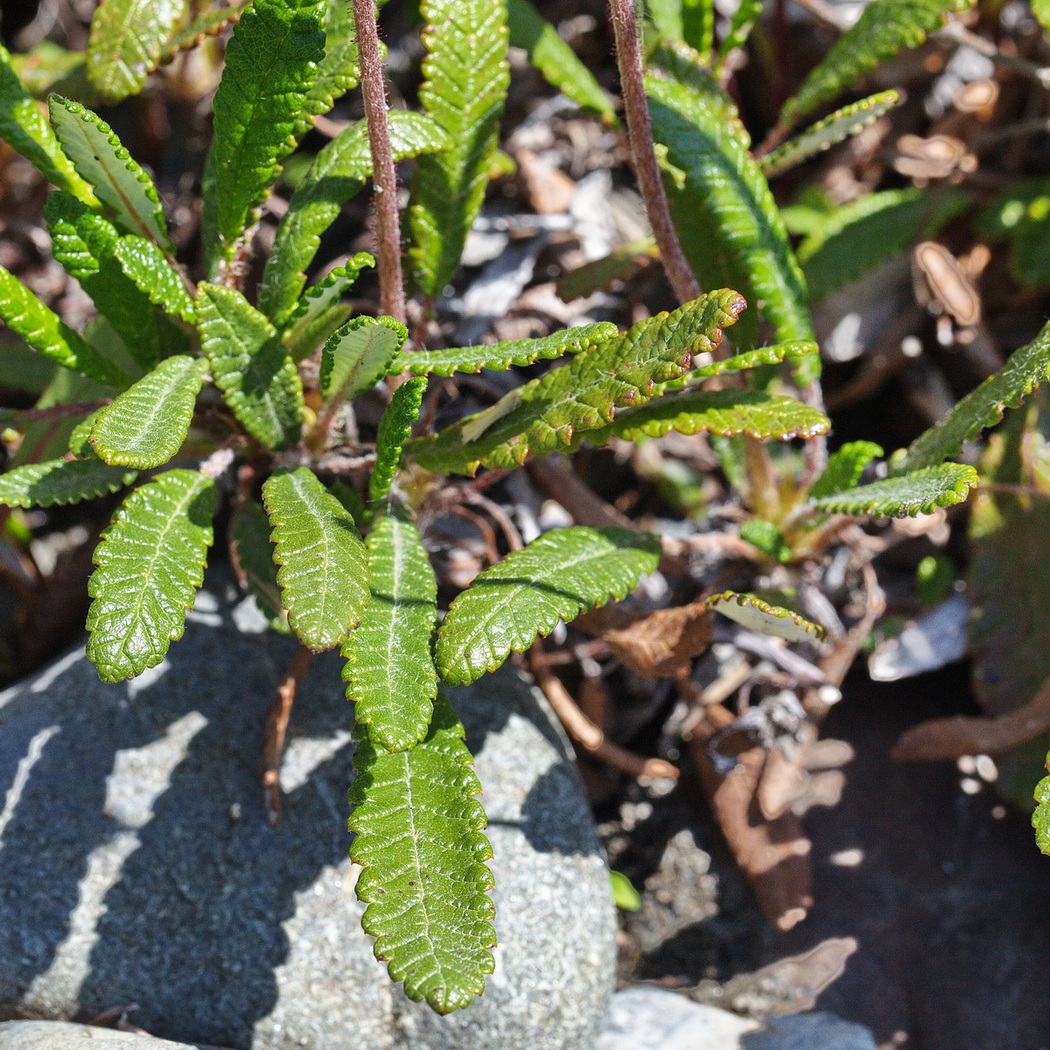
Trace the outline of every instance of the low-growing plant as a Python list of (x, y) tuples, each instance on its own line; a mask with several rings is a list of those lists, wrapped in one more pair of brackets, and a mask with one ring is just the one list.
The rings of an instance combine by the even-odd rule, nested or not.
[[(471, 758), (442, 686), (470, 683), (578, 614), (626, 594), (661, 561), (661, 537), (628, 529), (580, 526), (551, 530), (482, 572), (439, 618), (436, 581), (419, 523), (455, 488), (448, 476), (513, 470), (532, 457), (680, 432), (734, 439), (749, 518), (742, 532), (760, 557), (790, 565), (818, 555), (842, 517), (917, 515), (964, 500), (977, 474), (951, 458), (1047, 377), (1050, 328), (908, 448), (889, 458), (881, 479), (857, 484), (883, 450), (865, 441), (845, 445), (826, 460), (818, 362), (804, 274), (766, 180), (857, 129), (897, 101), (887, 92), (842, 109), (791, 140), (757, 154), (720, 81), (760, 10), (745, 0), (717, 50), (712, 5), (654, 3), (645, 55), (631, 3), (613, 2), (631, 151), (660, 250), (682, 305), (619, 331), (607, 322), (495, 345), (426, 349), (406, 325), (394, 162), (416, 157), (407, 212), (407, 262), (422, 311), (429, 311), (452, 279), (486, 191), (507, 87), (509, 39), (573, 100), (614, 126), (618, 119), (605, 93), (527, 0), (422, 0), (424, 59), (419, 112), (387, 111), (373, 7), (369, 0), (264, 0), (207, 14), (185, 29), (186, 5), (163, 6), (120, 38), (113, 23), (128, 5), (106, 0), (95, 19), (86, 75), (106, 102), (132, 94), (181, 39), (238, 17), (214, 102), (214, 135), (202, 178), (202, 263), (178, 259), (154, 183), (105, 122), (81, 103), (52, 93), (45, 119), (4, 55), (0, 70), (0, 133), (55, 185), (45, 209), (55, 257), (93, 299), (99, 318), (77, 332), (10, 273), (0, 269), (0, 318), (31, 347), (78, 378), (61, 412), (76, 423), (65, 452), (12, 467), (0, 479), (0, 501), (9, 508), (48, 507), (121, 492), (122, 501), (96, 549), (87, 653), (107, 683), (133, 677), (162, 661), (202, 581), (218, 507), (230, 506), (229, 546), (241, 579), (276, 629), (291, 632), (309, 652), (340, 648), (357, 743), (350, 823), (366, 932), (408, 994), (444, 1012), (467, 1005), (494, 966), (490, 856)], [(783, 109), (771, 143), (902, 47), (914, 45), (959, 5), (951, 0), (875, 0)], [(361, 80), (367, 119), (342, 131), (314, 156), (281, 217), (257, 293), (246, 285), (259, 207), (312, 121)], [(351, 315), (344, 296), (373, 258), (359, 253), (308, 287), (305, 276), (326, 230), (374, 172), (382, 316)], [(437, 431), (419, 420), (429, 378), (558, 361), (484, 410)], [(751, 594), (728, 592), (711, 597), (710, 608), (760, 631), (804, 642), (820, 633), (807, 619)], [(379, 386), (388, 399), (372, 445), (353, 442), (337, 424), (347, 407)], [(772, 458), (766, 443), (798, 439), (809, 448), (803, 462)], [(16, 433), (26, 420), (10, 411), (5, 422)]]

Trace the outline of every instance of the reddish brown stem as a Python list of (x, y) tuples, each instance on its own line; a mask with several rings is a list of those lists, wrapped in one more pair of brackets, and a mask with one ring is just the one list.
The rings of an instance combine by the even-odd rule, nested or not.
[(671, 220), (668, 204), (654, 150), (652, 129), (647, 106), (636, 11), (632, 0), (610, 0), (610, 4), (632, 164), (668, 279), (679, 302), (684, 303), (700, 297), (701, 289), (686, 260)]
[(313, 658), (313, 652), (301, 644), (279, 683), (268, 712), (262, 751), (263, 764), (262, 774), (265, 818), (270, 826), (276, 826), (281, 818), (281, 797), (279, 774), (289, 719), (299, 683), (306, 672)]
[(401, 261), (401, 241), (397, 194), (397, 178), (391, 150), (385, 81), (382, 66), (374, 0), (352, 0), (358, 45), (360, 78), (372, 158), (377, 248), (381, 311), (403, 322), (407, 319)]

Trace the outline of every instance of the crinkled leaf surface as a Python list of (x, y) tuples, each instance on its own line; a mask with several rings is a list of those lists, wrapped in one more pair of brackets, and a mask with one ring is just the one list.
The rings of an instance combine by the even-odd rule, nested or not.
[(0, 504), (10, 507), (47, 507), (57, 504), (64, 505), (113, 493), (133, 482), (138, 472), (124, 468), (109, 466), (94, 457), (84, 460), (53, 460), (19, 466), (0, 475)]
[(726, 591), (707, 599), (708, 607), (735, 621), (748, 629), (794, 642), (811, 642), (824, 640), (824, 629), (791, 610), (769, 604), (753, 594)]
[(618, 407), (641, 404), (650, 397), (656, 385), (676, 378), (687, 372), (693, 355), (707, 352), (720, 341), (724, 327), (733, 324), (745, 304), (737, 293), (720, 289), (667, 314), (663, 313), (639, 322), (628, 331), (572, 358), (569, 363), (512, 391), (491, 408), (443, 431), (435, 437), (414, 441), (407, 449), (412, 458), (428, 469), (472, 473), (480, 463), (493, 468), (510, 468), (521, 464), (529, 454), (542, 454), (567, 447), (577, 432), (599, 429), (610, 421)]
[(810, 505), (821, 512), (843, 514), (854, 516), (907, 517), (930, 513), (938, 507), (947, 507), (965, 501), (971, 488), (978, 483), (976, 471), (966, 464), (943, 463), (812, 500)]
[(181, 355), (168, 358), (118, 397), (112, 404), (99, 411), (90, 438), (90, 444), (105, 463), (147, 469), (167, 463), (181, 448), (191, 422), (197, 396), (201, 389), (206, 363), (199, 358)]
[(447, 684), (467, 684), (500, 666), (511, 652), (522, 652), (540, 635), (547, 636), (561, 620), (571, 620), (584, 611), (607, 602), (611, 596), (619, 600), (637, 585), (643, 574), (656, 570), (663, 549), (657, 536), (614, 528), (573, 527), (550, 531), (483, 572), (452, 603), (438, 633), (436, 653), (439, 673)]
[(404, 513), (392, 508), (376, 520), (367, 540), (370, 596), (359, 626), (352, 633), (341, 651), (347, 660), (342, 677), (348, 682), (347, 697), (355, 702), (355, 720), (368, 727), (369, 738), (376, 746), (392, 752), (404, 750), (425, 738), (439, 684), (430, 647), (437, 619), (437, 584), (430, 561), (417, 529)]
[(248, 431), (268, 448), (279, 449), (295, 443), (301, 430), (303, 404), (302, 387), (295, 365), (290, 359), (278, 334), (264, 317), (235, 290), (203, 283), (198, 290), (197, 312), (202, 348), (209, 360), (215, 381), (236, 417)]
[(480, 209), (488, 178), (488, 169), (498, 141), (499, 122), (510, 77), (506, 56), (508, 41), (505, 0), (421, 0), (420, 12), (426, 24), (421, 37), (428, 53), (423, 62), (424, 82), (418, 94), (424, 109), (452, 137), (451, 147), (439, 154), (424, 155), (419, 162), (413, 183), (409, 211), (409, 224), (412, 240), (411, 255), (418, 285), (426, 296), (439, 296), (457, 268), (468, 233)]
[(425, 1000), (437, 1011), (444, 1014), (467, 1005), (484, 989), (484, 976), (493, 971), (494, 909), (488, 893), (494, 883), (486, 862), (493, 854), (484, 833), (485, 815), (475, 796), (481, 791), (459, 723), (446, 699), (439, 693), (427, 738), (412, 748), (389, 754), (375, 747), (364, 727), (358, 727), (359, 742), (354, 754), (355, 777), (350, 790), (350, 830), (356, 833), (350, 857), (363, 868), (355, 888), (359, 899), (367, 905), (361, 926), (376, 939), (375, 957), (388, 962), (391, 978), (404, 981), (406, 994), (415, 1001)]
[(92, 186), (97, 197), (114, 215), (118, 223), (127, 231), (151, 239), (167, 251), (174, 250), (168, 237), (160, 199), (150, 177), (133, 158), (110, 127), (95, 114), (77, 102), (53, 94), (48, 100), (50, 119), (61, 145), (72, 161), (78, 173)]
[(86, 68), (88, 79), (106, 104), (112, 105), (139, 91), (150, 73), (158, 66), (166, 50), (165, 46), (181, 25), (190, 19), (190, 6), (188, 0), (102, 0), (92, 19), (88, 43)]
[(389, 367), (407, 337), (407, 330), (402, 323), (391, 317), (377, 317), (362, 316), (352, 319), (338, 329), (326, 342), (322, 352), (320, 375), (321, 393), (326, 398), (352, 399), (371, 387), (389, 372)]
[(861, 77), (902, 50), (919, 46), (929, 33), (941, 27), (949, 14), (967, 10), (974, 0), (873, 0), (864, 10), (856, 23), (845, 32), (821, 61), (809, 74), (798, 92), (784, 104), (779, 123), (784, 128), (792, 127), (801, 116), (826, 103), (845, 90), (853, 89)]
[(237, 572), (261, 611), (268, 617), (271, 626), (283, 633), (288, 632), (274, 557), (274, 546), (270, 538), (270, 524), (264, 508), (253, 499), (248, 499), (235, 510), (231, 527), (231, 552)]
[(551, 24), (544, 19), (529, 0), (507, 0), (507, 19), (510, 45), (526, 50), (530, 61), (543, 75), (546, 80), (582, 108), (596, 113), (612, 126), (618, 123), (615, 108), (592, 74)]
[[(293, 312), (288, 318), (282, 337), (293, 360), (298, 361), (312, 354), (323, 339), (314, 340), (322, 319), (334, 316), (333, 309), (339, 306), (342, 295), (353, 285), (363, 268), (375, 266), (375, 259), (367, 253), (361, 252), (352, 257), (346, 264), (336, 267), (320, 280), (304, 292)], [(339, 324), (335, 324), (327, 334), (331, 334)]]
[(766, 366), (779, 364), (784, 361), (797, 361), (810, 355), (819, 353), (819, 345), (806, 339), (781, 343), (735, 354), (720, 361), (713, 361), (696, 367), (678, 379), (660, 385), (659, 389), (661, 393), (686, 387), (711, 378)]
[(204, 13), (176, 32), (166, 43), (164, 59), (171, 57), (178, 52), (195, 46), (208, 36), (215, 36), (231, 23), (235, 23), (250, 5), (251, 0), (243, 0), (224, 7), (219, 7)]
[(292, 629), (308, 647), (318, 652), (342, 643), (350, 629), (358, 624), (368, 598), (368, 571), (366, 550), (351, 516), (306, 467), (291, 472), (272, 475), (263, 486), (263, 498), (273, 530), (276, 562), (281, 566), (277, 576)]
[[(1037, 805), (1032, 817), (1032, 823), (1036, 833), (1036, 842), (1039, 849), (1045, 854), (1050, 855), (1050, 777), (1044, 777), (1037, 785), (1033, 795)], [(1045, 16), (1050, 13), (1050, 5), (1044, 5), (1044, 16), (1042, 20), (1045, 27), (1050, 21), (1050, 17)], [(1048, 753), (1046, 765), (1050, 768), (1050, 755)]]
[[(365, 121), (361, 121), (346, 129), (318, 152), (308, 171), (290, 199), (288, 209), (278, 226), (273, 246), (265, 267), (258, 307), (281, 328), (288, 323), (305, 280), (304, 274), (318, 249), (321, 236), (338, 215), (343, 204), (358, 193), (371, 173), (371, 157)], [(402, 111), (388, 113), (391, 150), (395, 161), (451, 146), (451, 138), (435, 121), (425, 115)]]
[(326, 0), (325, 53), (318, 66), (313, 83), (307, 92), (303, 110), (292, 134), (297, 141), (311, 128), (313, 116), (327, 113), (341, 96), (356, 87), (359, 78), (357, 45), (352, 3), (341, 0)]
[(426, 377), (413, 377), (404, 381), (396, 390), (380, 422), (376, 442), (376, 461), (370, 478), (369, 491), (371, 500), (376, 503), (386, 498), (390, 491), (402, 454), (404, 446), (411, 434), (411, 430), (417, 419), (428, 381)]
[(983, 430), (998, 423), (1006, 407), (1018, 407), (1033, 390), (1050, 377), (1050, 323), (1032, 342), (1014, 352), (1005, 366), (958, 402), (944, 418), (917, 438), (903, 455), (895, 455), (890, 464), (891, 474), (902, 474), (935, 464), (960, 452), (963, 442), (976, 439)]
[(850, 491), (857, 484), (865, 468), (875, 459), (884, 454), (882, 447), (870, 441), (856, 441), (845, 444), (831, 454), (825, 468), (808, 494), (811, 500)]
[(134, 676), (162, 661), (171, 641), (182, 637), (187, 609), (192, 606), (196, 588), (202, 584), (207, 549), (213, 540), (211, 520), (216, 506), (215, 482), (199, 472), (179, 469), (159, 474), (153, 481), (136, 489), (118, 510), (95, 552), (96, 569), (89, 582), (89, 593), (93, 599), (86, 623), (90, 636), (86, 651), (103, 681), (112, 683)]
[(53, 130), (13, 69), (9, 52), (0, 45), (0, 137), (27, 159), (54, 185), (89, 203), (97, 203), (90, 186), (77, 173), (72, 162), (62, 149)]
[(253, 209), (264, 199), (267, 187), (279, 176), (281, 160), (295, 148), (295, 132), (315, 81), (318, 65), (324, 57), (327, 4), (322, 0), (256, 0), (239, 20), (226, 51), (225, 70), (214, 101), (214, 136), (206, 167), (205, 233), (208, 258), (229, 257), (246, 226), (251, 225)]
[(467, 347), (459, 347), (433, 351), (413, 351), (400, 353), (391, 365), (390, 374), (406, 372), (418, 375), (431, 374), (450, 377), (454, 372), (477, 373), (483, 369), (504, 370), (512, 365), (525, 366), (535, 361), (556, 358), (568, 353), (579, 353), (619, 334), (615, 326), (607, 321), (564, 330), (536, 339), (512, 340)]
[(114, 246), (114, 254), (124, 274), (147, 296), (150, 302), (160, 307), (167, 313), (191, 324), (196, 322), (195, 306), (184, 279), (169, 263), (162, 250), (152, 242), (144, 238), (129, 234), (121, 238)]

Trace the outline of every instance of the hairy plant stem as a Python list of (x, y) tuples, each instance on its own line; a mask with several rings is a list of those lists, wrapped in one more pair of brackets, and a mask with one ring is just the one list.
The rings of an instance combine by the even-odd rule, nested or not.
[(404, 323), (406, 319), (405, 295), (401, 263), (401, 241), (396, 174), (390, 143), (385, 80), (382, 68), (374, 0), (353, 0), (353, 10), (358, 44), (361, 85), (372, 159), (380, 300), (380, 311)]
[(683, 304), (700, 297), (701, 289), (686, 260), (673, 225), (654, 150), (653, 137), (644, 87), (642, 60), (636, 13), (633, 0), (609, 0), (632, 164), (659, 249), (666, 275), (679, 302)]

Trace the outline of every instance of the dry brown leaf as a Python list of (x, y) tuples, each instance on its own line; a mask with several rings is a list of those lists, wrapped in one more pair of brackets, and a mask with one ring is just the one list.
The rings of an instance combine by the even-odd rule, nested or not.
[(615, 654), (632, 670), (642, 675), (652, 677), (680, 677), (688, 674), (694, 658), (704, 652), (710, 643), (712, 632), (710, 611), (703, 602), (654, 611), (621, 628), (605, 629), (600, 634)]
[(546, 161), (540, 158), (530, 150), (520, 149), (514, 155), (532, 208), (538, 214), (544, 215), (561, 214), (567, 212), (576, 191), (576, 185), (573, 180)]

